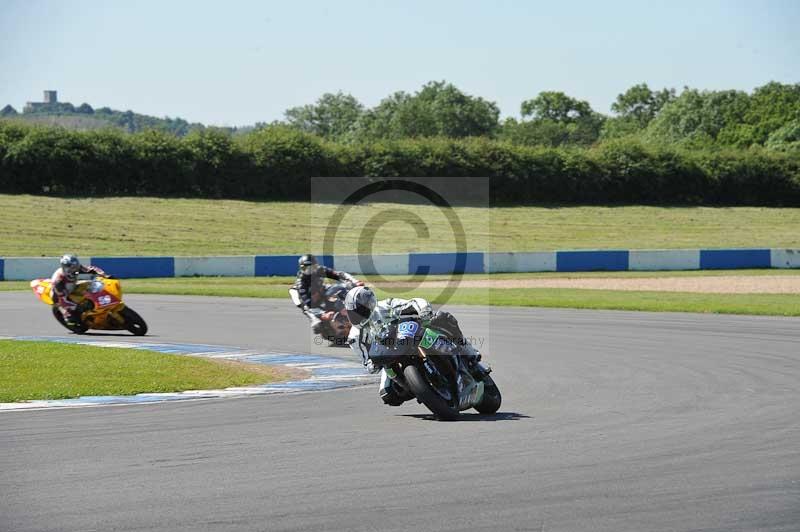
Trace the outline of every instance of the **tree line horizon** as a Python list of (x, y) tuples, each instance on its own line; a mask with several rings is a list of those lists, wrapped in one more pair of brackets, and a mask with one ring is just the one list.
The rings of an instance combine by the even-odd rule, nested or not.
[[(67, 103), (58, 103), (21, 114), (8, 105), (0, 111), (0, 118), (28, 118), (34, 120), (39, 116), (74, 116), (91, 117), (92, 129), (105, 123), (131, 133), (153, 130), (184, 136), (196, 131), (213, 130), (236, 136), (271, 127), (287, 127), (340, 144), (360, 144), (378, 141), (439, 137), (453, 139), (479, 137), (522, 146), (557, 147), (588, 147), (614, 139), (634, 139), (647, 144), (669, 145), (685, 149), (743, 148), (758, 147), (785, 152), (800, 152), (800, 84), (768, 83), (749, 92), (733, 90), (700, 90), (686, 87), (679, 93), (673, 88), (652, 89), (645, 83), (636, 84), (617, 96), (608, 115), (595, 111), (590, 104), (559, 91), (545, 91), (520, 103), (519, 116), (501, 119), (497, 103), (464, 92), (446, 81), (431, 81), (413, 93), (398, 91), (388, 96), (372, 108), (367, 108), (352, 95), (343, 92), (325, 93), (314, 103), (287, 109), (282, 120), (239, 128), (224, 128), (191, 123), (179, 118), (157, 118), (130, 112), (115, 111), (106, 107), (95, 110), (87, 103), (77, 107)], [(80, 122), (72, 128), (81, 129)]]

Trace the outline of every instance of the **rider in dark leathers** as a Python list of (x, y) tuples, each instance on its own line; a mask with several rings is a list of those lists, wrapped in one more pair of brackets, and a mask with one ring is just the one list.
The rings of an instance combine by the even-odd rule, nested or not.
[(296, 291), (299, 301), (298, 306), (308, 318), (313, 332), (318, 335), (322, 330), (323, 302), (326, 288), (324, 278), (347, 282), (357, 287), (364, 284), (346, 272), (337, 271), (324, 265), (320, 265), (314, 255), (307, 254), (300, 257), (298, 263), (299, 267), (296, 280), (291, 289)]

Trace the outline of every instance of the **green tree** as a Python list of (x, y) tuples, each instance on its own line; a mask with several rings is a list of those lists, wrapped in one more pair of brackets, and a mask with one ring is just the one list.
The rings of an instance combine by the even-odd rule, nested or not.
[(364, 112), (363, 105), (352, 95), (339, 92), (335, 94), (327, 93), (320, 97), (315, 104), (291, 108), (284, 112), (289, 125), (302, 131), (318, 135), (324, 138), (335, 140), (343, 139), (347, 135)]
[(58, 113), (63, 113), (70, 114), (75, 113), (75, 109), (74, 105), (68, 102), (59, 102), (55, 104), (49, 104), (55, 107), (55, 111)]
[(721, 136), (722, 144), (731, 144), (734, 128), (743, 123), (750, 104), (749, 97), (746, 93), (734, 90), (722, 91), (702, 91), (686, 88), (676, 99), (665, 105), (658, 115), (648, 126), (646, 134), (649, 139), (661, 142), (680, 143), (689, 146), (699, 147), (713, 145)]
[(401, 113), (408, 114), (405, 107), (411, 107), (409, 100), (413, 97), (401, 90), (385, 98), (375, 107), (366, 111), (354, 126), (351, 137), (358, 141), (381, 139), (399, 138), (403, 137)]
[(573, 98), (561, 92), (543, 91), (535, 98), (521, 103), (521, 115), (531, 119), (518, 122), (512, 118), (505, 122), (499, 137), (516, 144), (549, 146), (574, 145), (590, 145), (598, 139), (605, 117), (593, 111), (588, 102)]
[(765, 145), (770, 149), (780, 151), (791, 151), (800, 153), (800, 119), (795, 119), (771, 133)]
[(428, 82), (421, 90), (412, 95), (402, 92), (397, 92), (381, 101), (379, 105), (365, 113), (355, 128), (353, 138), (357, 140), (392, 139), (441, 136), (456, 138), (493, 135), (498, 127), (499, 109), (495, 103), (465, 93), (448, 82)]
[(540, 146), (555, 147), (570, 143), (570, 125), (546, 119), (519, 121), (513, 118), (509, 118), (504, 121), (499, 135), (500, 139), (514, 144), (530, 146)]
[(1, 109), (0, 112), (0, 116), (5, 117), (14, 116), (18, 115), (18, 113), (15, 108), (10, 105), (7, 105)]
[[(776, 82), (770, 82), (763, 86), (756, 88), (750, 97), (750, 104), (743, 117), (744, 125), (738, 130), (738, 136), (731, 140), (739, 145), (762, 144), (769, 141), (774, 133), (791, 123), (800, 120), (800, 84), (783, 84)], [(779, 137), (785, 133), (780, 133)]]
[(611, 106), (611, 110), (617, 115), (608, 119), (605, 123), (601, 134), (602, 138), (617, 138), (625, 136), (636, 135), (646, 128), (665, 105), (675, 99), (675, 90), (665, 88), (659, 91), (652, 91), (645, 82), (633, 86), (623, 93), (618, 95), (616, 100)]
[(589, 118), (592, 114), (592, 110), (588, 102), (575, 99), (561, 92), (551, 91), (542, 91), (535, 99), (523, 101), (521, 105), (521, 115), (524, 117), (530, 117), (536, 120), (546, 119), (562, 123), (574, 123)]
[(624, 93), (620, 94), (611, 106), (611, 110), (622, 118), (635, 122), (639, 129), (644, 129), (655, 117), (665, 105), (675, 99), (675, 89), (663, 89), (659, 91), (652, 91), (645, 82), (633, 86)]

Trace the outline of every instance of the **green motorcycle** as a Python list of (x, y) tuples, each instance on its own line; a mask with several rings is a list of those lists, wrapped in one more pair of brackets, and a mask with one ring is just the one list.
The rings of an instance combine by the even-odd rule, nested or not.
[(416, 317), (393, 316), (388, 311), (371, 321), (369, 358), (376, 367), (382, 367), (395, 386), (401, 390), (412, 394), (438, 418), (444, 420), (456, 420), (461, 412), (472, 408), (483, 414), (495, 414), (501, 405), (502, 398), (499, 389), (489, 374), (491, 370), (476, 361), (467, 362), (458, 352), (454, 339)]

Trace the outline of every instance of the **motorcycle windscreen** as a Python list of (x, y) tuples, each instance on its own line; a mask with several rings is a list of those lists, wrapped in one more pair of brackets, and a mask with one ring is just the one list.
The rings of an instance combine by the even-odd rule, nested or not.
[(101, 281), (104, 289), (118, 300), (122, 300), (122, 291), (120, 281), (116, 279), (109, 279), (105, 278)]
[(374, 341), (369, 351), (369, 355), (375, 365), (387, 366), (392, 364), (405, 357), (416, 355), (418, 343), (419, 324), (414, 321), (403, 321), (405, 322), (387, 324), (379, 334), (378, 339)]

